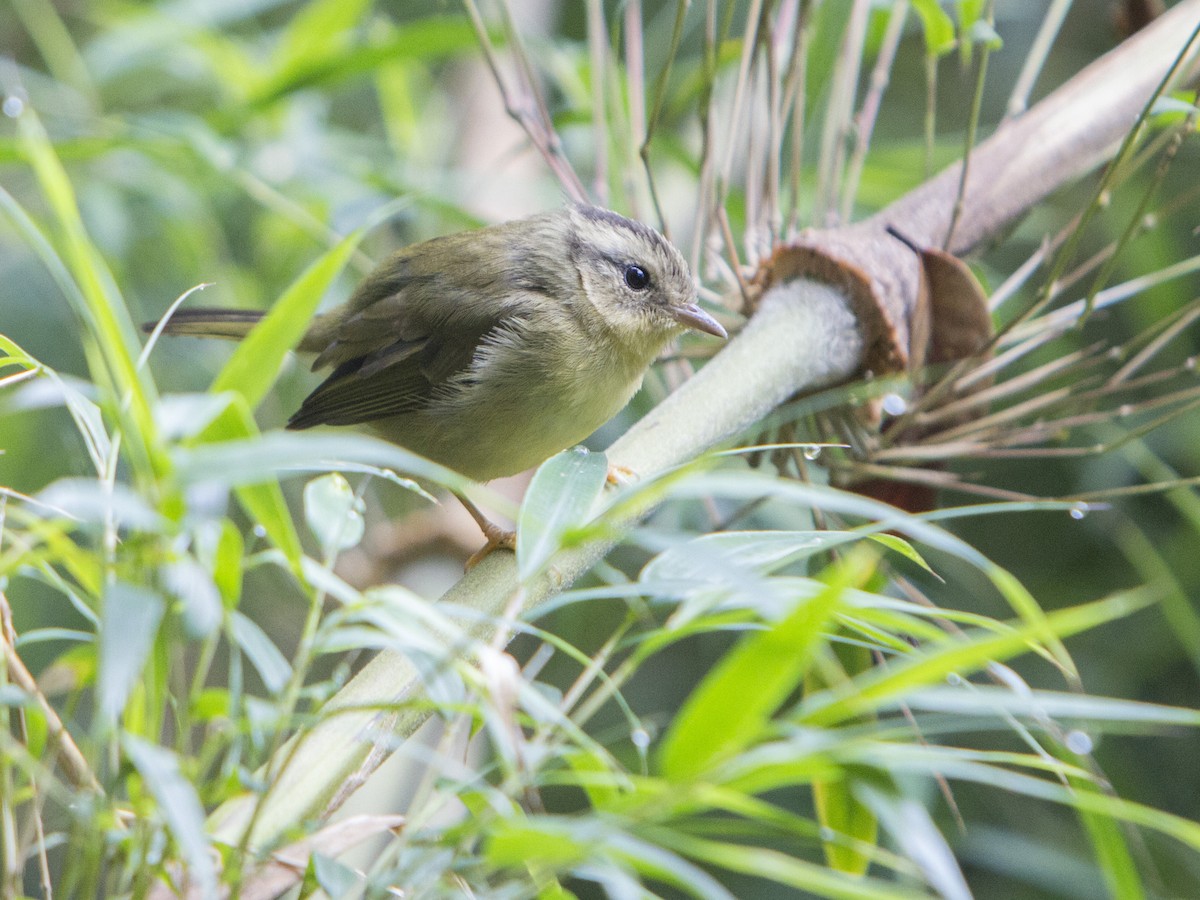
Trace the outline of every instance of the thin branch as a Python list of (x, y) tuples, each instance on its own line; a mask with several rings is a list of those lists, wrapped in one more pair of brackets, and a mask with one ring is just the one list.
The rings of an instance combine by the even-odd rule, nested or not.
[(733, 163), (739, 143), (739, 130), (742, 126), (744, 108), (747, 102), (751, 68), (755, 52), (756, 39), (761, 23), (763, 0), (752, 0), (747, 12), (742, 51), (732, 105), (725, 117), (724, 124), (727, 136), (724, 155), (718, 176), (718, 189), (714, 198), (715, 208), (723, 206), (727, 198), (732, 176)]
[[(943, 249), (947, 249), (952, 242), (956, 225), (962, 213), (962, 208), (969, 174), (972, 155), (975, 145), (982, 104), (983, 95), (991, 49), (990, 43), (984, 42), (980, 49), (980, 59), (968, 122), (958, 188), (946, 235), (942, 245)], [(990, 26), (994, 18), (994, 0), (987, 5), (986, 20)], [(968, 40), (969, 36), (964, 35), (961, 39)]]
[(11, 627), (11, 610), (4, 593), (0, 592), (0, 649), (3, 655), (6, 676), (32, 700), (45, 720), (48, 743), (55, 748), (59, 764), (67, 780), (75, 789), (103, 795), (104, 791), (86, 759), (63, 722), (38, 686), (36, 680), (24, 664), (13, 643), (14, 632)]
[(687, 0), (677, 0), (676, 13), (668, 54), (656, 81), (652, 106), (639, 152), (641, 158), (660, 230), (669, 237), (665, 216), (660, 202), (649, 159), (650, 147), (665, 102), (666, 92), (673, 63), (679, 49), (687, 7)]
[[(647, 126), (645, 102), (646, 92), (644, 40), (641, 0), (629, 0), (625, 10), (624, 47), (624, 63), (630, 127), (629, 132), (629, 168), (632, 173), (640, 163), (639, 150), (644, 144)], [(641, 209), (642, 191), (631, 191), (631, 202), (634, 213), (638, 214)]]
[[(586, 191), (570, 163), (561, 153), (561, 143), (550, 121), (548, 113), (533, 80), (532, 70), (519, 42), (514, 43), (514, 53), (519, 69), (526, 75), (525, 94), (523, 98), (511, 87), (501, 73), (500, 65), (485, 24), (474, 0), (462, 0), (476, 34), (486, 62), (501, 96), (507, 114), (520, 125), (534, 146), (539, 152), (570, 198), (577, 202), (587, 202)], [(510, 42), (516, 38), (511, 29), (511, 19), (505, 6)], [(538, 114), (529, 113), (530, 97)]]
[(704, 42), (701, 57), (702, 82), (698, 105), (698, 114), (700, 119), (701, 141), (698, 183), (693, 217), (694, 227), (689, 257), (693, 271), (700, 272), (704, 248), (710, 233), (713, 213), (719, 204), (716, 196), (714, 168), (715, 152), (714, 127), (715, 117), (714, 85), (716, 77), (718, 47), (716, 17), (716, 0), (707, 0), (704, 21)]
[(799, 224), (800, 181), (802, 172), (807, 85), (806, 79), (812, 10), (814, 5), (812, 0), (802, 0), (796, 21), (792, 52), (783, 102), (785, 108), (791, 107), (790, 119), (791, 133), (791, 155), (789, 175), (789, 189), (788, 212), (786, 218), (785, 234), (794, 234)]
[[(1153, 104), (1164, 92), (1192, 57), (1192, 48), (1200, 31), (1198, 23), (1174, 58), (1171, 66), (1162, 76), (1157, 85), (1144, 102), (1134, 125), (1126, 133), (1112, 161), (1099, 181), (1091, 201), (1085, 209), (1078, 227), (1059, 251), (1050, 269), (1045, 282), (1046, 287), (1038, 298), (1018, 319), (1029, 317), (1041, 309), (1048, 301), (1049, 291), (1072, 257), (1091, 218), (1100, 207), (1100, 198), (1106, 193), (1113, 181), (1114, 174), (1132, 151)], [(1089, 297), (1085, 307), (1085, 315), (1090, 315), (1094, 308), (1094, 297)]]
[(593, 194), (596, 203), (602, 206), (609, 206), (608, 163), (609, 132), (607, 126), (605, 91), (609, 55), (608, 51), (609, 43), (603, 9), (603, 0), (588, 0), (588, 40), (592, 86), (594, 161)]
[(1085, 300), (1085, 309), (1090, 311), (1094, 306), (1095, 298), (1116, 267), (1118, 259), (1123, 259), (1121, 252), (1143, 227), (1145, 214), (1153, 197), (1162, 183), (1183, 142), (1184, 135), (1195, 131), (1195, 113), (1187, 116), (1183, 124), (1172, 132), (1172, 139), (1163, 154), (1158, 166), (1146, 185), (1141, 197), (1124, 230), (1114, 245), (1111, 253), (1094, 278), (1088, 290)]
[(909, 7), (909, 0), (895, 0), (867, 90), (855, 123), (856, 140), (844, 181), (841, 210), (841, 221), (849, 221), (852, 217), (854, 204), (875, 124), (884, 94), (889, 84), (891, 70), (902, 37)]
[(1026, 109), (1029, 97), (1061, 27), (1063, 21), (1072, 4), (1072, 0), (1052, 0), (1037, 35), (1026, 56), (1020, 73), (1015, 83), (1006, 108), (1008, 117), (1019, 115)]
[(827, 226), (835, 224), (837, 212), (835, 199), (843, 165), (846, 145), (853, 127), (854, 115), (854, 103), (861, 68), (871, 4), (868, 0), (854, 0), (834, 71), (834, 77), (827, 108), (818, 163), (817, 192), (813, 219)]

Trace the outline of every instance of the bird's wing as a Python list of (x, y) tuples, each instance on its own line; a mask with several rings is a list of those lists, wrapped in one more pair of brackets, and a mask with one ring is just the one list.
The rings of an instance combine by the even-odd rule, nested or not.
[(316, 329), (314, 369), (333, 365), (334, 371), (304, 402), (287, 426), (296, 430), (322, 424), (356, 424), (415, 411), (428, 403), (440, 386), (469, 367), (483, 338), (509, 317), (502, 290), (492, 280), (481, 293), (500, 300), (485, 301), (463, 281), (461, 270), (442, 264), (427, 244), (424, 252), (415, 258), (409, 250), (396, 254), (360, 285), (341, 313)]
[(322, 424), (345, 425), (364, 423), (419, 410), (428, 404), (439, 386), (469, 367), (482, 340), (498, 323), (493, 320), (469, 332), (455, 331), (449, 335), (439, 334), (412, 341), (398, 341), (363, 356), (350, 359), (338, 366), (330, 376), (308, 396), (288, 423), (290, 429), (302, 429)]

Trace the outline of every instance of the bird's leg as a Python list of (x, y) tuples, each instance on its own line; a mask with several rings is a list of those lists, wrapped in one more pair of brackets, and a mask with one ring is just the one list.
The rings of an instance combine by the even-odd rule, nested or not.
[(516, 548), (516, 531), (507, 530), (488, 519), (464, 494), (455, 494), (467, 511), (475, 520), (481, 529), (487, 541), (484, 546), (470, 557), (465, 564), (465, 569), (470, 570), (487, 556), (497, 549), (506, 549), (514, 552)]

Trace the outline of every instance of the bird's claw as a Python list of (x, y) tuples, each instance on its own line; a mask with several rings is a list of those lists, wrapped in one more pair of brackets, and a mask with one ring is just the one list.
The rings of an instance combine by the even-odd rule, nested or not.
[(469, 571), (490, 554), (496, 550), (503, 549), (515, 552), (517, 535), (515, 531), (504, 529), (489, 521), (485, 527), (480, 523), (486, 539), (485, 545), (469, 557), (465, 564), (465, 570)]
[(607, 473), (606, 480), (607, 484), (613, 487), (622, 487), (633, 483), (638, 480), (638, 474), (632, 469), (626, 466), (620, 465), (610, 465)]

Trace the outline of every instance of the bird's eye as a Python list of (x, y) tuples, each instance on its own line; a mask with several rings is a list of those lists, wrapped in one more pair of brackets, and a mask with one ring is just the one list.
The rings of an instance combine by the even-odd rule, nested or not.
[(625, 268), (624, 275), (624, 279), (627, 286), (634, 291), (643, 291), (650, 285), (650, 276), (644, 269), (637, 265), (633, 264), (628, 264)]

